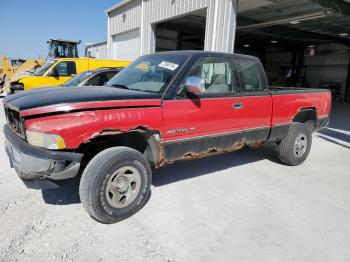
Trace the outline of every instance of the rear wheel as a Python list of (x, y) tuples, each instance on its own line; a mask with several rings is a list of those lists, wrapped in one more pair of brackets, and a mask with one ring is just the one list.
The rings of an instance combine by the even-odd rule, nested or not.
[(290, 128), (288, 134), (284, 137), (279, 145), (279, 159), (284, 163), (291, 166), (301, 165), (307, 158), (311, 148), (312, 140), (312, 134), (310, 126), (306, 124), (298, 123), (293, 123)]
[(79, 191), (82, 204), (86, 211), (95, 219), (103, 223), (113, 223), (124, 219), (136, 213), (146, 202), (150, 191), (151, 179), (152, 175), (150, 166), (148, 162), (141, 153), (133, 149), (125, 147), (113, 147), (105, 150), (96, 155), (87, 166), (83, 173)]

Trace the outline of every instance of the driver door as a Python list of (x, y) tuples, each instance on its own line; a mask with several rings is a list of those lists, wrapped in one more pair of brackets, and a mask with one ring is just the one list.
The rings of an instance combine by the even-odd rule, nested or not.
[[(236, 71), (228, 59), (224, 57), (199, 57), (193, 64), (183, 83), (179, 86), (177, 94), (173, 100), (163, 100), (163, 114), (164, 130), (163, 135), (165, 146), (165, 151), (166, 159), (173, 160), (180, 158), (190, 152), (198, 153), (226, 146), (231, 146), (231, 142), (235, 140), (240, 140), (238, 132), (241, 128), (241, 124), (240, 119), (243, 114), (243, 98), (239, 89)], [(199, 94), (193, 94), (187, 93), (183, 86), (188, 78), (195, 78), (205, 80), (205, 90)]]
[(77, 74), (76, 69), (76, 65), (74, 61), (63, 61), (59, 63), (53, 68), (52, 68), (48, 75), (44, 76), (46, 77), (45, 81), (47, 86), (52, 86), (61, 85)]

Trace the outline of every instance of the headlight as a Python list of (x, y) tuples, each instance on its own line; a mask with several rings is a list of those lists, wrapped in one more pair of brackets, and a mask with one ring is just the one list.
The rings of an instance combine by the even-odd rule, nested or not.
[(58, 135), (54, 134), (50, 134), (37, 132), (33, 131), (26, 131), (26, 134), (28, 142), (32, 145), (49, 149), (62, 149), (66, 148), (65, 143), (62, 137)]

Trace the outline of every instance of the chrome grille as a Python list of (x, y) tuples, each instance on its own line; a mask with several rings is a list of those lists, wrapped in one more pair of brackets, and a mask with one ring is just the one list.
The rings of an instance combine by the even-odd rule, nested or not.
[(16, 133), (23, 138), (25, 138), (25, 127), (23, 119), (20, 117), (20, 113), (17, 111), (5, 106), (5, 113), (9, 127)]

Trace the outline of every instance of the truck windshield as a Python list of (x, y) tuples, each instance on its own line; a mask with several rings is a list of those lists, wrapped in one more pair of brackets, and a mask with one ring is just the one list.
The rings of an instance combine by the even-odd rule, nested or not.
[(84, 72), (72, 78), (63, 84), (63, 86), (76, 86), (78, 85), (83, 81), (90, 77), (93, 73), (94, 72), (89, 71), (85, 71), (87, 72)]
[(183, 55), (167, 54), (157, 54), (153, 55), (147, 55), (139, 58), (123, 70), (109, 81), (108, 81), (106, 86), (133, 90), (156, 93), (162, 93), (167, 85), (172, 79), (186, 60), (187, 56)]
[(37, 69), (34, 73), (35, 76), (40, 76), (44, 75), (47, 71), (55, 62), (54, 60), (50, 60), (48, 61), (44, 64), (44, 65)]

